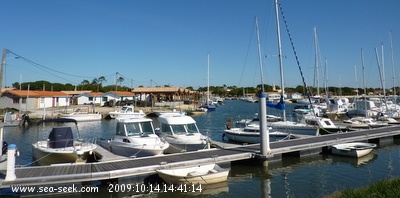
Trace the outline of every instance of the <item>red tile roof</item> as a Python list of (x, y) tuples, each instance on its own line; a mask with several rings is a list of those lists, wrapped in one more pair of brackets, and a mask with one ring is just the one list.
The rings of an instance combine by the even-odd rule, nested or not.
[(63, 92), (57, 91), (43, 91), (29, 90), (31, 91), (25, 90), (8, 90), (4, 92), (3, 95), (8, 94), (14, 95), (20, 97), (31, 97), (35, 98), (44, 97), (67, 97), (71, 96)]

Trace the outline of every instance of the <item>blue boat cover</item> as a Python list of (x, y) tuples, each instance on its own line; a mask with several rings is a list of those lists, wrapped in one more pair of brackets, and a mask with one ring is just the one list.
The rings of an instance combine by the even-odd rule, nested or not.
[(57, 148), (72, 147), (73, 145), (73, 136), (71, 127), (56, 127), (58, 128), (53, 128), (49, 135), (49, 147), (52, 148)]

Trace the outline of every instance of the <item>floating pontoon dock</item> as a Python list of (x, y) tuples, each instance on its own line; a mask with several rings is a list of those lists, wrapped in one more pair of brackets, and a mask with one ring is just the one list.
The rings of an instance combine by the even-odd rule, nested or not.
[[(114, 158), (108, 155), (107, 160), (101, 162), (78, 164), (62, 164), (51, 166), (41, 166), (23, 167), (15, 168), (16, 180), (6, 180), (6, 171), (0, 171), (0, 182), (1, 188), (5, 188), (15, 185), (40, 185), (47, 184), (68, 183), (85, 182), (114, 179), (126, 177), (132, 177), (155, 173), (155, 170), (176, 167), (186, 167), (215, 162), (219, 163), (236, 161), (254, 158), (259, 156), (260, 148), (260, 144), (244, 145), (238, 145), (234, 146), (221, 144), (220, 148), (177, 154), (171, 154), (159, 156), (147, 157), (133, 159), (129, 158)], [(279, 160), (286, 155), (295, 156), (300, 156), (320, 152), (330, 146), (335, 144), (348, 142), (359, 141), (379, 142), (400, 137), (400, 126), (391, 126), (387, 127), (343, 133), (338, 133), (320, 136), (303, 138), (270, 143), (271, 153), (271, 157), (264, 160)]]

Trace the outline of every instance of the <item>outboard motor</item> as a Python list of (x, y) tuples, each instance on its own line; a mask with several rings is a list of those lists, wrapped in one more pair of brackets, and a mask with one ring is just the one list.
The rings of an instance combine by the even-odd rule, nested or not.
[(2, 154), (3, 155), (7, 154), (8, 147), (8, 143), (5, 141), (3, 141)]

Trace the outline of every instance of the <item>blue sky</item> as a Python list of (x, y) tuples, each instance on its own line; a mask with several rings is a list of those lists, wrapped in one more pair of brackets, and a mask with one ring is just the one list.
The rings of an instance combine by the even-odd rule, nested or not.
[[(234, 85), (241, 87), (253, 87), (261, 82), (257, 50), (257, 40), (255, 30), (255, 17), (258, 17), (263, 61), (264, 83), (280, 85), (274, 3), (273, 0), (196, 0), (173, 0), (169, 1), (157, 0), (121, 0), (117, 1), (103, 0), (89, 1), (65, 0), (2, 1), (0, 46), (40, 65), (35, 65), (21, 59), (14, 59), (14, 54), (8, 54), (3, 85), (10, 85), (15, 82), (25, 82), (43, 80), (53, 82), (79, 84), (83, 81), (105, 76), (108, 81), (103, 84), (114, 84), (117, 71), (125, 79), (122, 84), (129, 87), (146, 86), (161, 86), (165, 85), (197, 88), (207, 86), (207, 54), (210, 53), (210, 86)], [(316, 27), (320, 54), (320, 87), (324, 79), (322, 75), (326, 58), (328, 71), (327, 80), (328, 86), (337, 86), (362, 87), (361, 47), (364, 51), (366, 87), (381, 87), (378, 67), (374, 49), (377, 48), (381, 56), (383, 43), (384, 55), (385, 87), (393, 87), (393, 77), (389, 33), (392, 32), (396, 85), (400, 87), (400, 11), (400, 1), (396, 0), (329, 0), (281, 0), (282, 5), (307, 84), (312, 86), (314, 81), (315, 53), (313, 28)], [(293, 87), (302, 84), (301, 78), (284, 24), (281, 17), (281, 31), (285, 87)]]

